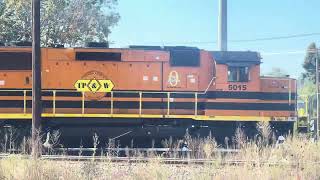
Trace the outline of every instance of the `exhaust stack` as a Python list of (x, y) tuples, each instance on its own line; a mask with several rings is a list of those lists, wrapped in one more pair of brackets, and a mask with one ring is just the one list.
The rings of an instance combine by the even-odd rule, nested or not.
[(228, 32), (227, 25), (227, 0), (219, 0), (219, 12), (218, 29), (218, 45), (219, 51), (227, 51), (228, 49), (227, 45), (228, 41), (228, 37), (227, 32)]

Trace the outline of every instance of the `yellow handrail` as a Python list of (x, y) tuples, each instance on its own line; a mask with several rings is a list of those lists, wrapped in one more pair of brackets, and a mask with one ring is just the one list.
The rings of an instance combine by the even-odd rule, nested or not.
[(141, 117), (142, 113), (142, 92), (139, 92), (139, 114)]
[(169, 117), (170, 113), (170, 95), (171, 95), (169, 91), (167, 94), (167, 114)]
[[(125, 93), (135, 94), (138, 93), (139, 95), (139, 116), (141, 116), (142, 118), (143, 112), (143, 94), (166, 94), (167, 96), (167, 116), (171, 116), (171, 94), (193, 94), (195, 98), (194, 106), (195, 104), (194, 112), (195, 110), (194, 115), (197, 116), (198, 114), (198, 108), (199, 94), (203, 94), (202, 93), (196, 92), (170, 92), (140, 91), (111, 91), (110, 108), (110, 112), (109, 112), (105, 114), (113, 115), (114, 113), (114, 93), (120, 93), (118, 94)], [(74, 90), (43, 90), (43, 92), (52, 92), (52, 114), (55, 115), (57, 114), (57, 104), (56, 106), (57, 100), (57, 93), (62, 92), (79, 93), (78, 91)], [(29, 90), (1, 90), (0, 88), (0, 93), (1, 91), (12, 92), (23, 92), (23, 114), (27, 114), (27, 93), (33, 91)], [(85, 103), (86, 99), (85, 96), (85, 92), (81, 92), (81, 104), (82, 102), (81, 109), (81, 114), (85, 114)]]
[(27, 96), (27, 92), (28, 91), (24, 90), (24, 104), (23, 111), (25, 115), (27, 112), (27, 99), (25, 98), (27, 98), (26, 94)]
[(55, 116), (56, 112), (56, 92), (54, 89), (53, 94), (53, 113)]
[(195, 116), (199, 115), (198, 114), (198, 93), (195, 93)]
[(111, 105), (110, 106), (111, 110), (110, 114), (113, 115), (113, 109), (114, 103), (113, 105), (114, 101), (113, 100), (114, 94), (115, 93), (111, 92), (111, 102), (110, 100)]
[(82, 96), (82, 114), (86, 113), (85, 112), (84, 108), (85, 110), (85, 94), (83, 91)]

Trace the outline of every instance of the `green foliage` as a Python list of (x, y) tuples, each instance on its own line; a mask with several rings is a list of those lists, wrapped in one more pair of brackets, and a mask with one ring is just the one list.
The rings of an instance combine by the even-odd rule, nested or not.
[(313, 81), (314, 83), (316, 78), (315, 79), (316, 63), (316, 48), (317, 48), (315, 43), (311, 43), (308, 47), (305, 59), (303, 65), (304, 70), (305, 68), (305, 73), (303, 73), (303, 79), (308, 79)]
[(1, 7), (2, 7), (1, 13), (0, 16), (0, 28), (1, 30), (0, 35), (0, 39), (5, 42), (12, 41), (17, 41), (30, 40), (31, 36), (31, 1), (19, 1), (7, 0), (3, 0)]
[(298, 90), (298, 94), (301, 96), (305, 97), (305, 98), (313, 95), (316, 94), (316, 87), (313, 81), (306, 79), (304, 80), (303, 81), (302, 85)]
[(305, 73), (303, 73), (301, 86), (298, 91), (298, 94), (304, 98), (309, 97), (315, 94), (316, 94), (316, 88), (315, 84), (316, 80), (316, 60), (317, 56), (316, 52), (317, 47), (315, 43), (312, 43), (308, 46), (306, 55), (304, 60), (303, 67), (305, 71)]
[[(63, 44), (71, 46), (78, 46), (82, 45), (86, 42), (91, 41), (105, 42), (108, 41), (108, 37), (111, 32), (111, 28), (116, 25), (120, 18), (119, 14), (115, 10), (118, 0), (41, 0), (41, 41), (43, 46), (49, 46), (55, 44)], [(32, 23), (31, 10), (31, 1), (21, 0), (0, 0), (0, 41), (7, 43), (18, 41), (30, 41), (32, 37), (31, 34)]]

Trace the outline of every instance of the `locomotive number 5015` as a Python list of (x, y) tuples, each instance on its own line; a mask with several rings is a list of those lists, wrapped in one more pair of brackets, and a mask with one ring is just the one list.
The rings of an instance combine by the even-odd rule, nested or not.
[(247, 89), (247, 85), (229, 85), (228, 88), (229, 90), (234, 91), (246, 91)]

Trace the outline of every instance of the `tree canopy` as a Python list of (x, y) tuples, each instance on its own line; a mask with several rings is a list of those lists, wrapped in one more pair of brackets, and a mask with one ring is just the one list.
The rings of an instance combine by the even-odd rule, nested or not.
[(308, 97), (312, 95), (316, 94), (316, 87), (314, 83), (310, 80), (304, 79), (301, 84), (302, 85), (298, 88), (298, 92), (299, 96), (306, 97)]
[[(96, 41), (97, 42), (107, 42), (112, 27), (114, 27), (119, 21), (120, 17), (115, 8), (119, 0), (41, 0), (41, 40), (42, 46), (50, 46), (56, 44), (63, 44), (69, 46), (78, 46), (82, 45), (86, 42)], [(9, 43), (19, 41), (31, 41), (32, 37), (32, 22), (31, 1), (21, 0), (0, 0), (0, 42)]]
[(316, 53), (315, 49), (317, 48), (315, 43), (312, 43), (308, 46), (306, 55), (304, 60), (303, 67), (305, 71), (305, 73), (303, 73), (303, 79), (307, 79), (313, 81), (311, 82), (315, 82), (316, 76), (315, 78), (316, 66)]

